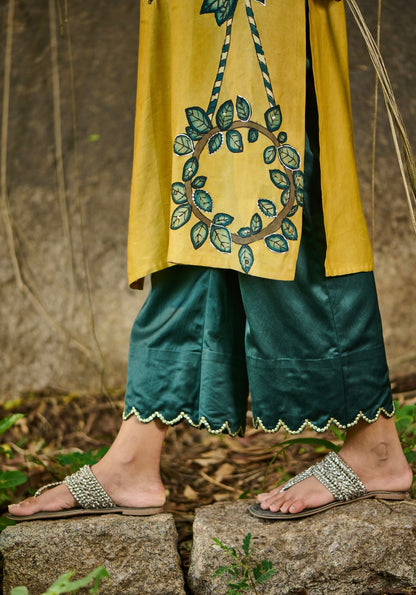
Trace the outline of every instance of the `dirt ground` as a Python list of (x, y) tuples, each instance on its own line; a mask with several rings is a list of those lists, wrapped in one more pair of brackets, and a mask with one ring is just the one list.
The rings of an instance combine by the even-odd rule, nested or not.
[[(275, 486), (309, 466), (327, 452), (324, 440), (340, 444), (331, 429), (321, 435), (307, 430), (299, 436), (288, 436), (283, 432), (268, 434), (253, 428), (249, 416), (246, 434), (243, 438), (232, 438), (226, 435), (213, 436), (204, 430), (196, 430), (184, 422), (170, 429), (167, 435), (162, 460), (162, 478), (166, 488), (167, 498), (166, 511), (174, 514), (179, 536), (179, 548), (185, 570), (188, 566), (192, 540), (192, 526), (195, 509), (215, 502), (255, 496), (260, 491)], [(96, 451), (111, 444), (118, 430), (123, 408), (123, 394), (119, 392), (111, 395), (91, 395), (46, 393), (25, 395), (19, 402), (9, 402), (0, 408), (0, 419), (13, 412), (23, 413), (24, 417), (2, 436), (2, 442), (10, 447), (10, 458), (3, 457), (2, 470), (20, 469), (28, 475), (28, 482), (16, 489), (12, 499), (17, 501), (34, 492), (42, 485), (59, 480), (72, 471), (57, 463), (56, 456), (68, 453)], [(393, 379), (395, 398), (402, 404), (416, 404), (416, 375)], [(282, 443), (289, 439), (304, 440), (284, 448)], [(317, 444), (307, 443), (310, 438), (323, 440)], [(416, 475), (416, 461), (413, 466)]]

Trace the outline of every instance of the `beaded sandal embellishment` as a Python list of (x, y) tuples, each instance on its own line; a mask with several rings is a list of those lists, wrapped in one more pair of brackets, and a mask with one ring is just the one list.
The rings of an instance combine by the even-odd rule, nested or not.
[(306, 509), (298, 513), (283, 513), (279, 511), (263, 510), (259, 504), (250, 505), (249, 510), (251, 515), (261, 519), (278, 520), (292, 520), (314, 515), (323, 511), (358, 500), (376, 498), (383, 500), (404, 500), (407, 496), (407, 492), (377, 491), (367, 492), (364, 485), (354, 471), (345, 463), (341, 457), (334, 452), (330, 452), (323, 460), (313, 465), (284, 484), (281, 488), (281, 492), (288, 491), (291, 487), (312, 476), (316, 477), (328, 490), (336, 500), (319, 507)]
[(337, 501), (345, 501), (352, 500), (367, 493), (364, 485), (352, 469), (334, 452), (330, 452), (323, 460), (305, 470), (284, 484), (280, 491), (286, 491), (291, 487), (309, 477), (314, 476), (324, 485)]
[(163, 507), (138, 507), (138, 508), (118, 506), (109, 496), (99, 482), (88, 465), (86, 465), (74, 473), (65, 477), (63, 481), (48, 484), (39, 489), (35, 494), (35, 498), (40, 496), (44, 492), (49, 489), (55, 487), (64, 483), (67, 486), (80, 508), (74, 508), (48, 512), (44, 511), (25, 516), (21, 516), (9, 514), (8, 517), (17, 521), (26, 521), (31, 520), (64, 518), (82, 515), (120, 513), (124, 515), (139, 516), (146, 516), (156, 514), (163, 512)]

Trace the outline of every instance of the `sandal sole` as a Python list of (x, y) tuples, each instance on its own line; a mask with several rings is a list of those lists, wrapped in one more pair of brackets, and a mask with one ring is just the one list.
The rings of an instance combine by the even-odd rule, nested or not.
[(9, 514), (6, 517), (15, 521), (29, 521), (36, 520), (59, 519), (69, 518), (77, 516), (112, 514), (121, 514), (127, 516), (149, 516), (159, 514), (164, 511), (163, 507), (132, 508), (124, 507), (115, 507), (117, 508), (105, 509), (72, 509), (57, 511), (35, 513), (31, 515), (20, 516)]
[(269, 520), (279, 520), (288, 521), (303, 518), (314, 515), (339, 506), (343, 506), (360, 500), (371, 499), (377, 499), (391, 501), (402, 501), (408, 499), (408, 492), (372, 491), (353, 499), (346, 501), (335, 501), (319, 507), (304, 510), (298, 513), (283, 513), (279, 511), (275, 512), (262, 509), (259, 504), (254, 504), (249, 507), (249, 511), (251, 515), (257, 518)]

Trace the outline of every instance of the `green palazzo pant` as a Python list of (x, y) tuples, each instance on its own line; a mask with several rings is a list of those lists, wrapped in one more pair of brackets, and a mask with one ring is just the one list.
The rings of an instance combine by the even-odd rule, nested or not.
[(179, 265), (153, 274), (151, 291), (132, 328), (125, 405), (125, 419), (134, 414), (140, 421), (148, 422), (157, 417), (164, 423), (172, 425), (184, 419), (194, 426), (207, 428), (212, 433), (244, 434), (249, 390), (254, 423), (271, 432), (283, 427), (287, 432), (298, 433), (307, 426), (322, 432), (332, 423), (344, 428), (354, 424), (361, 418), (373, 422), (380, 413), (392, 414), (392, 400), (373, 273), (365, 272), (335, 277), (324, 277), (325, 238), (319, 189), (319, 162), (307, 142), (305, 157), (305, 192), (302, 237), (295, 281), (278, 281), (259, 278), (228, 270)]
[(196, 427), (204, 427), (213, 433), (244, 434), (249, 392), (254, 424), (272, 433), (282, 427), (290, 433), (297, 433), (308, 427), (323, 432), (332, 422), (345, 429), (362, 418), (369, 422), (375, 421), (381, 412), (392, 416), (392, 400), (373, 273), (365, 272), (335, 277), (325, 277), (324, 264), (326, 246), (321, 200), (318, 131), (318, 120), (312, 73), (309, 59), (307, 97), (303, 228), (295, 281), (281, 281), (259, 278), (230, 270), (178, 265), (152, 274), (150, 293), (133, 326), (131, 335), (124, 418), (134, 415), (143, 423), (157, 418), (170, 426), (184, 419)]

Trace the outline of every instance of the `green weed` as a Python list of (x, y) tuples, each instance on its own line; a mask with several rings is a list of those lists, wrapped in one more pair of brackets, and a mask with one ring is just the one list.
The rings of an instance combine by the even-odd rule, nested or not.
[(396, 400), (394, 403), (395, 409), (395, 418), (396, 428), (406, 457), (409, 464), (416, 462), (416, 404), (412, 405), (404, 405), (400, 406)]
[(97, 450), (91, 450), (84, 452), (75, 451), (70, 453), (60, 454), (56, 455), (55, 459), (60, 466), (65, 470), (65, 474), (69, 474), (73, 473), (85, 465), (93, 465), (99, 461), (106, 453), (110, 447), (103, 447)]
[[(23, 472), (19, 470), (7, 470), (5, 471), (0, 471), (0, 506), (6, 505), (12, 501), (14, 492), (15, 489), (27, 481), (27, 475)], [(24, 416), (21, 414), (13, 414), (1, 420), (0, 421), (0, 435), (14, 425), (17, 421)], [(7, 459), (11, 459), (13, 455), (13, 452), (7, 444), (2, 444), (0, 447), (0, 454), (2, 455)], [(1, 531), (4, 527), (14, 523), (4, 517), (0, 517), (0, 529)]]
[[(88, 586), (93, 580), (93, 586), (89, 589), (89, 593), (93, 594), (98, 593), (99, 586), (102, 579), (109, 576), (107, 570), (102, 566), (100, 566), (83, 578), (75, 581), (70, 581), (75, 571), (70, 571), (60, 576), (42, 595), (58, 595), (66, 593), (74, 593)], [(25, 586), (19, 586), (12, 589), (10, 595), (31, 595)]]
[(213, 538), (214, 543), (230, 555), (234, 562), (227, 566), (222, 566), (217, 569), (213, 576), (216, 577), (227, 574), (231, 577), (227, 581), (228, 588), (227, 595), (237, 595), (251, 591), (255, 594), (258, 595), (258, 591), (256, 585), (260, 585), (272, 577), (275, 573), (272, 562), (264, 560), (252, 568), (251, 562), (252, 553), (251, 544), (251, 533), (248, 533), (244, 538), (242, 545), (242, 551), (237, 551), (235, 547), (230, 547), (224, 544), (217, 538)]

